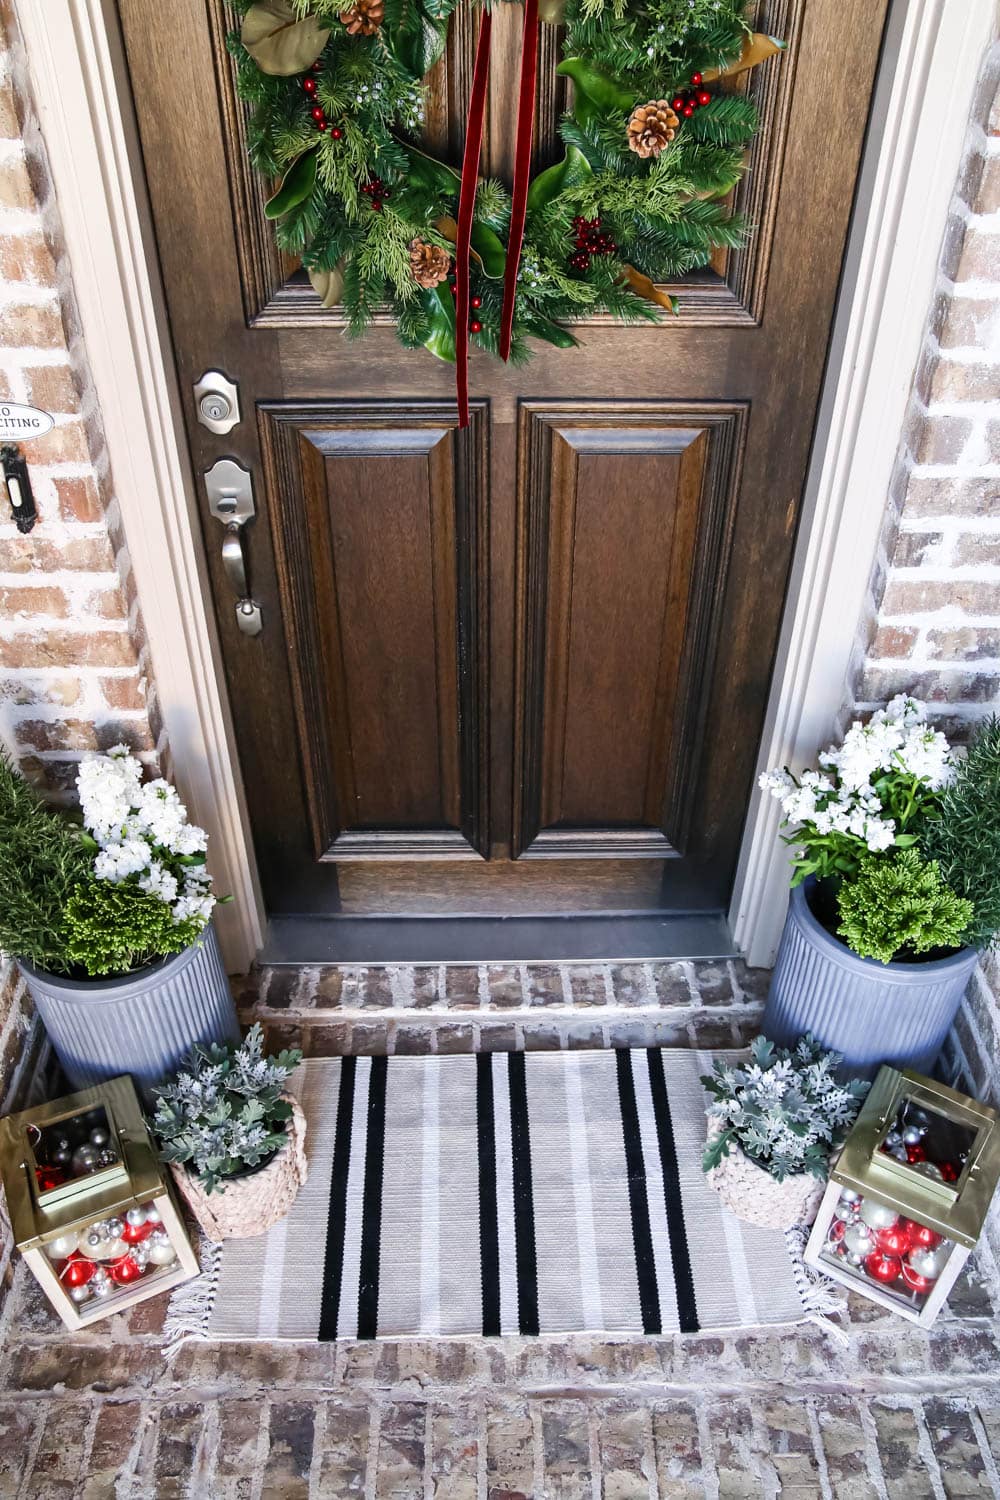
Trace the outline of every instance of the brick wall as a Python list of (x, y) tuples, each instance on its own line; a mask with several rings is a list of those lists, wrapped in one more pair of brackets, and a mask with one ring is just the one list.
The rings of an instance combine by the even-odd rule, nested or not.
[[(981, 716), (1000, 711), (1000, 47), (997, 43), (986, 57), (969, 130), (965, 155), (944, 239), (938, 285), (915, 382), (874, 576), (855, 681), (855, 708), (864, 713), (904, 690), (932, 702), (939, 724), (958, 739), (966, 736)], [(951, 1075), (994, 1103), (1000, 1102), (1000, 961), (989, 957), (977, 973), (953, 1035), (946, 1060)], [(1000, 1246), (1000, 1213), (995, 1233)]]
[[(77, 322), (68, 267), (40, 132), (32, 111), (25, 58), (8, 0), (0, 0), (0, 398), (35, 404), (56, 416), (52, 433), (24, 445), (40, 520), (29, 535), (20, 535), (5, 504), (0, 509), (0, 738), (35, 782), (57, 797), (66, 796), (81, 752), (126, 740), (145, 754), (154, 754), (160, 732), (149, 666), (95, 398)], [(32, 1021), (30, 1003), (10, 961), (0, 958), (0, 1108), (24, 1093), (39, 1056), (42, 1039)], [(0, 1224), (0, 1278), (7, 1267), (6, 1237)]]

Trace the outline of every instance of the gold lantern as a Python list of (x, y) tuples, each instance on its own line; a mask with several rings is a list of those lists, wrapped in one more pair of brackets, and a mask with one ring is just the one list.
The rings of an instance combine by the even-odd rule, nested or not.
[(994, 1110), (920, 1074), (882, 1067), (836, 1162), (804, 1255), (808, 1264), (922, 1326), (932, 1323), (981, 1233), (1000, 1175), (1000, 1117)]
[(66, 1326), (75, 1330), (190, 1279), (200, 1269), (145, 1125), (131, 1077), (125, 1076), (0, 1120), (0, 1164), (16, 1245)]

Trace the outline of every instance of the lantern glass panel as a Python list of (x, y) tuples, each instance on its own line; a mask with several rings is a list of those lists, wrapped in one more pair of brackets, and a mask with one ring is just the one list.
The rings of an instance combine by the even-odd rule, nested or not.
[(836, 1268), (838, 1275), (857, 1282), (859, 1291), (874, 1288), (911, 1313), (920, 1313), (957, 1248), (954, 1242), (913, 1217), (908, 1217), (870, 1195), (845, 1187), (834, 1207), (818, 1262)]
[(25, 1128), (33, 1166), (37, 1197), (40, 1206), (47, 1207), (75, 1194), (82, 1187), (92, 1186), (95, 1176), (107, 1181), (123, 1168), (121, 1149), (111, 1113), (105, 1105), (100, 1104), (88, 1109), (70, 1113), (41, 1125), (30, 1124)]
[(967, 1122), (953, 1118), (905, 1094), (900, 1101), (879, 1148), (882, 1153), (889, 1155), (919, 1174), (933, 1181), (942, 1182), (956, 1190), (968, 1162), (974, 1154), (981, 1131)]
[(110, 1311), (116, 1295), (132, 1291), (140, 1282), (144, 1287), (153, 1280), (177, 1269), (178, 1252), (163, 1221), (157, 1202), (151, 1199), (108, 1217), (91, 1219), (81, 1227), (62, 1232), (45, 1241), (44, 1250), (63, 1292), (83, 1315), (91, 1304), (102, 1303), (102, 1312)]

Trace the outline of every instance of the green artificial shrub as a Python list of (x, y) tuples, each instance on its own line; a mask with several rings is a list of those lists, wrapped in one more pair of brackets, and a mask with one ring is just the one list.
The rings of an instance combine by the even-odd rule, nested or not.
[(959, 896), (945, 881), (937, 861), (926, 861), (913, 849), (904, 849), (888, 858), (871, 857), (862, 860), (855, 880), (843, 884), (837, 897), (841, 921), (838, 932), (854, 953), (888, 963), (894, 959), (908, 959), (936, 950), (961, 948), (973, 916), (973, 903)]
[(0, 749), (0, 949), (50, 973), (67, 974), (71, 968), (64, 912), (72, 889), (92, 870), (93, 856), (80, 829), (62, 811), (49, 808), (18, 772), (7, 755)]
[(202, 930), (202, 924), (194, 920), (175, 921), (170, 907), (157, 896), (146, 892), (130, 881), (113, 883), (91, 876), (77, 884), (68, 898), (65, 909), (66, 954), (71, 963), (84, 969), (90, 977), (123, 974), (141, 968), (157, 959), (182, 952), (196, 940)]

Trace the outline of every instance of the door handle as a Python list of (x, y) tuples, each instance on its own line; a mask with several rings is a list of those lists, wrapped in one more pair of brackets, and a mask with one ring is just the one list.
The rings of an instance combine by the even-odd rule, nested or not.
[(259, 606), (250, 593), (243, 539), (243, 528), (255, 514), (251, 473), (231, 459), (219, 459), (204, 476), (210, 513), (224, 525), (222, 556), (224, 569), (236, 596), (236, 617), (239, 630), (249, 636), (256, 636), (262, 630), (262, 614)]

